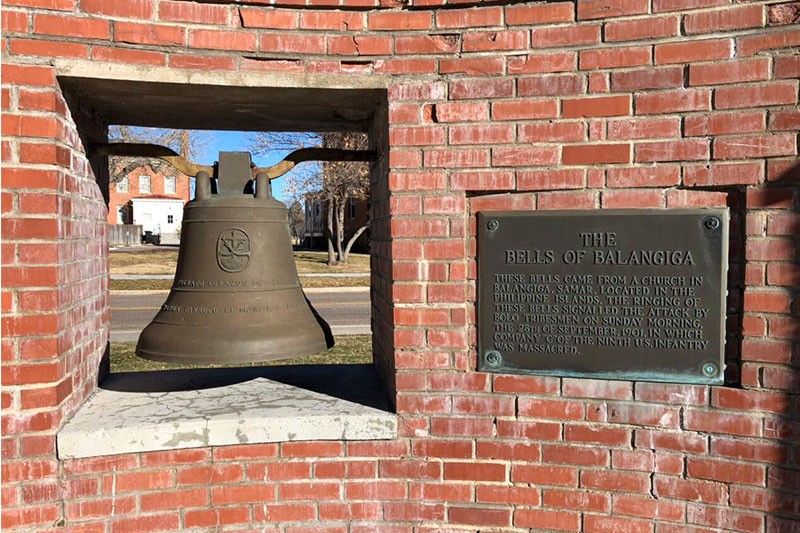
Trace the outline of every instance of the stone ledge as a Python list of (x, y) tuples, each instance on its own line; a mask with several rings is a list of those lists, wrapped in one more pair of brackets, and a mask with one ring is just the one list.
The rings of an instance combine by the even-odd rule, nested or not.
[(57, 434), (58, 458), (63, 459), (211, 446), (311, 440), (376, 440), (397, 438), (397, 421), (372, 365), (307, 365), (299, 366), (184, 370), (111, 374)]

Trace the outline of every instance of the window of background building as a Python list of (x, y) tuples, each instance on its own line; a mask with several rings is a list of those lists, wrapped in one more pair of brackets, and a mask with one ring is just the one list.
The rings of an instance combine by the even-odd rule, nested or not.
[(174, 222), (174, 218), (173, 215), (167, 215), (167, 223), (172, 224)]
[(355, 200), (351, 198), (350, 200), (349, 198), (349, 216), (350, 220), (355, 218), (356, 209), (356, 205)]
[(175, 176), (165, 176), (164, 187), (164, 194), (175, 194), (176, 190), (176, 180)]
[(129, 184), (128, 179), (129, 178), (125, 177), (123, 179), (119, 180), (116, 184), (116, 192), (121, 193), (127, 193), (129, 189)]
[(150, 176), (144, 175), (139, 175), (139, 193), (151, 193), (151, 187)]

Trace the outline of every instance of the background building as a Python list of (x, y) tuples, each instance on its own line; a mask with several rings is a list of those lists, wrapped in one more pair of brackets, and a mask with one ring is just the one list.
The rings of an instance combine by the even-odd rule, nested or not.
[(132, 224), (141, 225), (143, 233), (148, 231), (162, 236), (162, 242), (168, 243), (177, 242), (181, 226), (184, 204), (191, 199), (191, 177), (181, 174), (171, 175), (155, 171), (148, 166), (143, 166), (134, 170), (122, 179), (110, 186), (108, 220), (109, 224)]

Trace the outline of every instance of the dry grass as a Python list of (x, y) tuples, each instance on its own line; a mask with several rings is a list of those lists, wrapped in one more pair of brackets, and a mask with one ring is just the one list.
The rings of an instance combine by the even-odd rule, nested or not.
[[(141, 251), (112, 251), (109, 255), (109, 269), (112, 274), (171, 274), (175, 272), (178, 253), (177, 248), (147, 248)], [(354, 273), (370, 272), (369, 254), (350, 254), (348, 263), (343, 265), (327, 266), (327, 252), (304, 251), (294, 252), (298, 273), (327, 273), (331, 272)]]
[(135, 343), (111, 343), (111, 373), (156, 370), (169, 370), (185, 368), (201, 368), (231, 366), (264, 366), (309, 364), (351, 364), (368, 363), (372, 362), (371, 341), (371, 335), (356, 335), (354, 336), (336, 336), (336, 345), (330, 350), (310, 356), (272, 361), (235, 365), (197, 365), (175, 364), (145, 360), (135, 356)]

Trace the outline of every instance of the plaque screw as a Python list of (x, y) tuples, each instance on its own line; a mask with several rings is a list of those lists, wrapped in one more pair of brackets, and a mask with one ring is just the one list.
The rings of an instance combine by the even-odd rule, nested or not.
[(702, 368), (703, 374), (709, 377), (715, 376), (717, 372), (717, 365), (713, 363), (709, 362), (704, 364)]
[(499, 221), (493, 219), (488, 221), (487, 225), (487, 229), (491, 231), (497, 230), (499, 227)]
[(498, 367), (502, 362), (502, 357), (500, 353), (496, 351), (490, 351), (485, 354), (485, 360), (487, 365), (491, 367)]
[(708, 217), (704, 219), (704, 225), (707, 229), (712, 230), (717, 229), (720, 225), (720, 221), (718, 218), (714, 217)]

